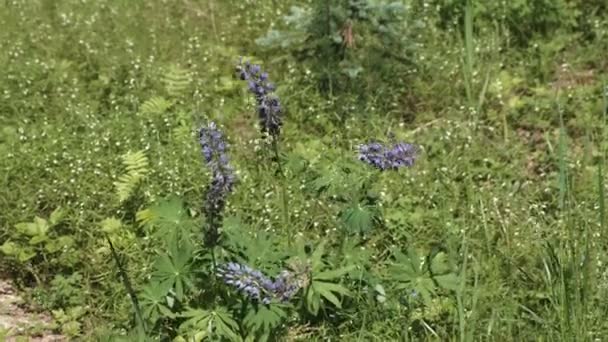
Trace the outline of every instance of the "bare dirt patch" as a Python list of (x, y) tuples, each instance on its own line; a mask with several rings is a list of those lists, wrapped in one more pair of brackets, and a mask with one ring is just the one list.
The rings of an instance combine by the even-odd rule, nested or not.
[(18, 294), (10, 281), (4, 279), (0, 279), (0, 340), (9, 342), (21, 340), (20, 338), (25, 338), (26, 341), (46, 342), (57, 341), (68, 341), (64, 336), (53, 334), (50, 327), (52, 321), (49, 315), (33, 311)]

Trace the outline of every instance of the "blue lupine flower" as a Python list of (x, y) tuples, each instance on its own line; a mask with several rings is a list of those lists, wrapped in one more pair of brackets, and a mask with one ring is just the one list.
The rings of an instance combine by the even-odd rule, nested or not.
[(246, 265), (231, 262), (218, 269), (218, 275), (223, 278), (225, 283), (234, 287), (240, 292), (251, 299), (260, 301), (264, 304), (268, 304), (274, 299), (285, 302), (292, 298), (299, 290), (302, 286), (294, 274), (285, 270), (280, 273), (274, 281), (261, 272)]
[(300, 285), (293, 273), (285, 270), (283, 270), (275, 280), (273, 284), (273, 288), (275, 295), (279, 300), (283, 302), (287, 301), (291, 298), (297, 293), (300, 288)]
[(222, 214), (225, 204), (227, 196), (232, 190), (236, 181), (234, 170), (230, 165), (227, 153), (228, 146), (224, 140), (223, 135), (214, 122), (210, 122), (206, 127), (199, 128), (199, 140), (205, 163), (211, 172), (211, 182), (207, 188), (204, 209), (209, 225), (206, 236), (206, 242), (213, 246), (217, 240), (219, 227), (221, 226)]
[(407, 143), (401, 142), (389, 147), (377, 142), (370, 142), (372, 143), (364, 144), (359, 146), (359, 160), (367, 163), (381, 170), (396, 169), (406, 166), (407, 167), (412, 167), (417, 156), (418, 148), (414, 145)]
[(282, 124), (281, 116), (282, 110), (279, 99), (274, 93), (275, 87), (268, 79), (268, 73), (262, 71), (260, 66), (246, 62), (241, 61), (237, 67), (237, 72), (241, 80), (247, 81), (248, 87), (250, 91), (254, 96), (256, 100), (260, 124), (262, 133), (268, 133), (276, 139), (280, 133), (280, 128)]
[(234, 286), (239, 291), (248, 297), (255, 300), (260, 300), (264, 303), (269, 303), (271, 300), (271, 293), (268, 292), (272, 287), (272, 280), (264, 275), (260, 271), (255, 270), (248, 266), (232, 262), (231, 262), (220, 268), (219, 267), (218, 272), (226, 284)]

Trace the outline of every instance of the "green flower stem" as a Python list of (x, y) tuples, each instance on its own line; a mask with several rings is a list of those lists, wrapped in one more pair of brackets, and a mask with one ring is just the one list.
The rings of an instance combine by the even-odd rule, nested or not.
[[(283, 220), (283, 226), (290, 230), (292, 230), (290, 223), (288, 208), (288, 203), (286, 177), (281, 164), (279, 149), (278, 144), (278, 137), (273, 136), (272, 143), (272, 147), (275, 155), (277, 166), (277, 171), (280, 175), (281, 179), (280, 183), (281, 189), (282, 210)], [(290, 245), (292, 240), (293, 239), (288, 239)], [(294, 233), (293, 231), (289, 233)]]

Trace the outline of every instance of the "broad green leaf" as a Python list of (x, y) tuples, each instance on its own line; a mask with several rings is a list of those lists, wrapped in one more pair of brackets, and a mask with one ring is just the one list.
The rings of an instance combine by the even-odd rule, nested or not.
[(376, 300), (380, 303), (384, 303), (386, 300), (386, 293), (384, 287), (380, 284), (376, 284), (374, 287), (374, 289), (376, 293)]
[(51, 226), (55, 226), (56, 225), (63, 219), (65, 215), (65, 211), (60, 207), (57, 207), (50, 215), (49, 222)]
[(440, 252), (435, 255), (431, 262), (431, 269), (434, 275), (447, 273), (451, 271), (450, 266), (447, 260), (447, 254), (444, 252)]
[(34, 222), (21, 223), (16, 224), (15, 227), (18, 231), (30, 237), (40, 235), (46, 235), (49, 227), (47, 221), (41, 218), (36, 217)]
[(31, 248), (29, 247), (25, 247), (27, 248), (20, 248), (18, 254), (18, 259), (20, 262), (24, 262), (29, 260), (35, 257), (36, 256), (36, 252)]
[(29, 240), (29, 244), (32, 245), (36, 245), (41, 243), (47, 241), (48, 237), (45, 235), (36, 235), (38, 236), (34, 236)]
[(436, 276), (433, 277), (440, 287), (450, 290), (454, 291), (458, 291), (460, 286), (460, 279), (457, 275), (453, 273), (449, 273), (449, 274), (440, 275)]
[(0, 251), (6, 255), (13, 255), (17, 254), (19, 250), (19, 246), (15, 243), (10, 241), (5, 241), (1, 247), (0, 245)]

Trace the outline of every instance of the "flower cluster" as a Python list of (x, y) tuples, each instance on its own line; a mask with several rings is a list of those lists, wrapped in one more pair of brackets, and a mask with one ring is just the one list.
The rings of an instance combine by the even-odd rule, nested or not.
[(368, 144), (359, 145), (359, 160), (360, 160), (382, 170), (393, 169), (397, 169), (405, 166), (410, 167), (413, 165), (417, 156), (418, 148), (414, 145), (406, 143), (397, 143), (391, 147), (382, 144), (377, 142), (373, 142)]
[(236, 181), (236, 179), (233, 168), (230, 166), (227, 151), (228, 146), (224, 140), (223, 135), (214, 122), (210, 122), (206, 127), (199, 128), (199, 140), (206, 166), (210, 169), (212, 177), (211, 182), (207, 188), (204, 208), (210, 228), (207, 231), (207, 242), (213, 244), (217, 241), (219, 227), (221, 224), (222, 214), (225, 204), (227, 195), (231, 192)]
[(279, 99), (274, 93), (275, 88), (274, 84), (269, 81), (268, 77), (268, 73), (262, 71), (260, 66), (246, 62), (241, 62), (237, 67), (237, 72), (240, 79), (248, 82), (248, 87), (250, 91), (254, 96), (256, 100), (260, 124), (262, 132), (270, 134), (273, 138), (277, 138), (280, 133), (280, 129), (282, 125), (281, 114), (282, 111)]
[(218, 269), (218, 273), (223, 279), (226, 284), (236, 287), (236, 289), (251, 299), (258, 300), (265, 304), (269, 304), (274, 299), (285, 302), (292, 298), (304, 284), (300, 279), (299, 275), (284, 269), (274, 281), (269, 277), (265, 276), (263, 273), (248, 266), (237, 263), (231, 262)]

